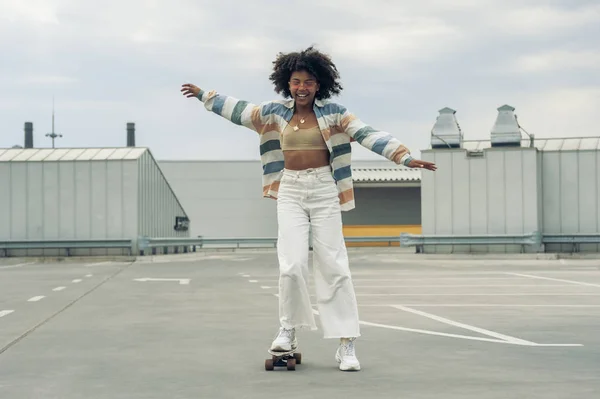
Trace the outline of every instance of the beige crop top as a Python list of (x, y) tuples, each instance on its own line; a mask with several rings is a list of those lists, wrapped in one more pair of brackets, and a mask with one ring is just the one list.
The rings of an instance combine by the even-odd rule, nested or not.
[(319, 150), (328, 149), (318, 125), (312, 128), (303, 129), (301, 128), (296, 131), (294, 131), (293, 127), (288, 124), (281, 135), (281, 146), (282, 150)]

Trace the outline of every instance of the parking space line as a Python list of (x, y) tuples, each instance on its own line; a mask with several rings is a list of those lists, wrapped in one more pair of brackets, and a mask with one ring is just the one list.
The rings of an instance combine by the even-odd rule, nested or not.
[[(406, 304), (403, 306), (422, 307), (518, 307), (547, 308), (600, 308), (600, 304), (420, 304)], [(357, 304), (361, 307), (390, 307), (397, 306), (396, 304)]]
[(31, 262), (27, 263), (23, 263), (14, 265), (0, 266), (0, 269), (7, 269), (18, 268), (26, 266), (35, 264), (37, 262)]
[(452, 320), (429, 313), (414, 309), (405, 306), (399, 305), (392, 305), (392, 307), (400, 310), (418, 315), (443, 323), (453, 326), (465, 329), (485, 335), (507, 341), (520, 344), (534, 344), (532, 342), (495, 332), (474, 326)]
[(362, 294), (355, 294), (358, 296), (363, 296), (365, 297), (374, 296), (437, 296), (435, 297), (444, 296), (549, 296), (600, 296), (600, 292), (596, 293), (398, 293), (400, 294), (392, 293), (384, 293)]
[(568, 283), (585, 286), (598, 287), (600, 288), (600, 284), (598, 284), (586, 283), (577, 281), (561, 279), (539, 276), (526, 274), (514, 273), (505, 273), (508, 274), (513, 275), (515, 276), (528, 278), (545, 280)]
[(31, 298), (27, 301), (30, 302), (35, 302), (39, 301), (44, 298), (46, 297), (44, 296), (36, 296)]
[(8, 315), (14, 312), (14, 310), (4, 310), (0, 311), (0, 318)]
[(470, 287), (474, 288), (479, 287), (507, 287), (511, 288), (516, 287), (526, 288), (539, 287), (570, 287), (573, 285), (565, 284), (523, 284), (517, 285), (509, 284), (471, 285), (445, 285), (440, 285), (364, 285), (355, 285), (355, 288), (448, 288), (465, 288)]

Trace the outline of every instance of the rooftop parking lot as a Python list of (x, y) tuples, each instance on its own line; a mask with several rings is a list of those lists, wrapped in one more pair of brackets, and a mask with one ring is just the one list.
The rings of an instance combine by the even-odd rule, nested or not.
[(273, 251), (213, 252), (148, 258), (131, 262), (99, 261), (42, 263), (7, 259), (0, 263), (0, 398), (118, 399), (123, 398), (257, 398), (270, 397), (391, 398), (592, 398), (600, 389), (600, 260), (505, 260), (425, 259), (392, 251), (352, 250), (350, 256), (363, 330), (356, 347), (362, 370), (357, 373), (340, 372), (334, 359), (337, 341), (321, 339), (321, 331), (298, 333), (302, 362), (295, 371), (263, 369), (267, 350), (277, 330), (277, 257)]

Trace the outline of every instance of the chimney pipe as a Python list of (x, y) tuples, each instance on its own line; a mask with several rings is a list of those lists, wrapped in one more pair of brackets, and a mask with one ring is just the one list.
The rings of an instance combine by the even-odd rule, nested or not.
[(31, 122), (25, 122), (24, 129), (25, 134), (24, 141), (24, 148), (33, 148), (33, 123)]
[(130, 147), (135, 147), (135, 123), (129, 122), (127, 124), (127, 146)]

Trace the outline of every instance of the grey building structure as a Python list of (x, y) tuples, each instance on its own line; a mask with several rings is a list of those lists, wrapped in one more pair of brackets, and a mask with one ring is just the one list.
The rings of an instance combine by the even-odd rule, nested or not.
[[(0, 241), (130, 239), (136, 244), (140, 236), (158, 237), (189, 237), (189, 229), (185, 229), (187, 214), (157, 165), (150, 151), (145, 148), (119, 148), (42, 149), (36, 148), (14, 149), (0, 149)], [(12, 251), (11, 256), (28, 255), (58, 255), (58, 250), (28, 250)], [(73, 250), (72, 255), (109, 254), (123, 250), (87, 249)]]
[[(159, 165), (183, 206), (189, 213), (192, 222), (191, 229), (191, 236), (218, 237), (277, 237), (276, 200), (262, 198), (262, 169), (260, 161), (193, 161), (161, 160)], [(402, 231), (404, 225), (410, 226), (408, 231), (420, 230), (421, 219), (419, 187), (420, 183), (420, 171), (407, 169), (385, 160), (381, 162), (374, 161), (353, 161), (356, 208), (351, 211), (342, 213), (346, 231), (350, 234), (359, 235), (364, 233), (365, 228), (380, 229), (391, 226)]]
[[(472, 141), (464, 140), (458, 123), (447, 123), (454, 110), (444, 109), (440, 113), (444, 135), (437, 137), (435, 127), (432, 133), (432, 147), (423, 152), (423, 159), (435, 162), (439, 168), (435, 174), (423, 173), (421, 192), (423, 235), (438, 235), (523, 234), (535, 232), (542, 234), (600, 234), (600, 137), (557, 138), (543, 139), (533, 137), (523, 138), (513, 107), (498, 107), (498, 117), (492, 129), (489, 140)], [(521, 245), (475, 246), (440, 246), (424, 247), (425, 252), (521, 252)], [(549, 244), (540, 248), (528, 247), (526, 251), (563, 252), (572, 250), (572, 245), (560, 244)], [(580, 244), (580, 252), (599, 252), (599, 244)]]

